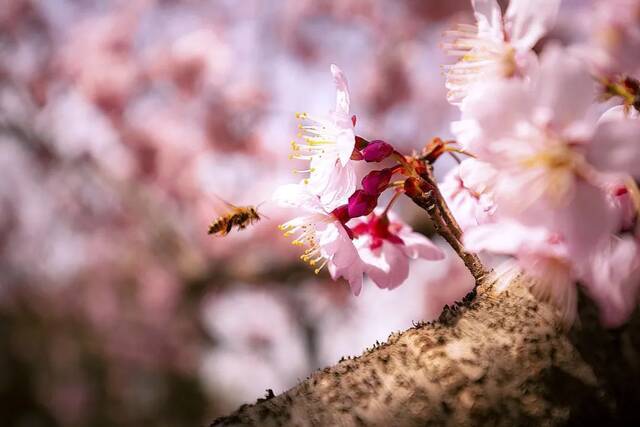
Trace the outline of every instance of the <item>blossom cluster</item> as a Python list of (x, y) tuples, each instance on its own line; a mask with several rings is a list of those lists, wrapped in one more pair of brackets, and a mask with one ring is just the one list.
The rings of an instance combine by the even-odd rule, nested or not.
[(398, 191), (391, 179), (402, 170), (401, 156), (390, 143), (380, 140), (368, 141), (355, 135), (356, 116), (350, 116), (350, 99), (347, 81), (342, 71), (333, 64), (331, 68), (337, 93), (335, 108), (328, 117), (317, 117), (304, 113), (298, 113), (301, 143), (292, 142), (292, 158), (306, 161), (308, 169), (297, 171), (309, 175), (298, 183), (285, 185), (277, 189), (273, 197), (282, 205), (298, 208), (305, 213), (280, 226), (286, 235), (296, 235), (293, 244), (307, 247), (301, 259), (316, 267), (317, 274), (325, 265), (334, 279), (342, 277), (348, 280), (354, 294), (358, 295), (361, 291), (365, 272), (381, 288), (392, 289), (403, 283), (409, 275), (409, 260), (418, 258), (437, 260), (444, 258), (444, 253), (427, 238), (413, 231), (389, 210), (396, 196), (392, 197), (386, 208), (376, 209), (381, 196), (387, 189)]
[[(426, 192), (443, 196), (461, 228), (461, 240), (467, 251), (487, 251), (512, 257), (513, 272), (524, 272), (530, 279), (533, 293), (554, 303), (563, 319), (570, 325), (576, 313), (578, 286), (600, 306), (603, 324), (614, 327), (623, 323), (637, 306), (640, 283), (640, 228), (636, 225), (640, 196), (636, 182), (640, 177), (640, 86), (635, 65), (625, 68), (630, 61), (619, 61), (621, 47), (617, 44), (608, 56), (594, 47), (592, 56), (577, 47), (540, 42), (553, 27), (561, 0), (538, 2), (512, 0), (503, 14), (497, 0), (471, 0), (477, 25), (465, 24), (445, 33), (444, 50), (459, 60), (444, 68), (449, 101), (460, 108), (461, 118), (450, 125), (458, 148), (449, 150), (446, 143), (440, 145), (441, 151), (457, 151), (469, 156), (449, 173), (438, 190)], [(410, 258), (438, 259), (444, 255), (427, 238), (414, 232), (389, 211), (392, 204), (416, 175), (411, 163), (417, 156), (405, 156), (384, 140), (367, 141), (355, 133), (356, 117), (350, 115), (347, 81), (335, 64), (331, 68), (337, 90), (336, 107), (326, 119), (299, 113), (302, 142), (292, 142), (293, 157), (308, 163), (302, 173), (309, 174), (300, 182), (277, 189), (274, 199), (305, 213), (281, 226), (286, 235), (295, 234), (294, 244), (306, 246), (302, 259), (321, 268), (326, 265), (333, 278), (347, 278), (355, 295), (360, 292), (364, 273), (380, 288), (394, 289), (407, 278)], [(381, 194), (388, 190), (394, 194), (386, 207), (381, 202)], [(433, 163), (438, 155), (418, 160)]]
[[(462, 38), (455, 40), (466, 53), (447, 75), (447, 81), (458, 81), (456, 68), (473, 64), (477, 57), (487, 58), (497, 50), (513, 56), (487, 60), (471, 72), (478, 80), (467, 78), (463, 86), (466, 94), (460, 101), (461, 119), (451, 124), (452, 131), (463, 148), (474, 154), (475, 159), (465, 161), (448, 176), (452, 204), (466, 227), (464, 243), (469, 250), (485, 250), (514, 256), (521, 269), (534, 279), (533, 292), (554, 302), (569, 323), (576, 314), (577, 282), (599, 304), (604, 324), (615, 326), (625, 321), (637, 304), (640, 277), (636, 221), (638, 194), (635, 181), (640, 175), (640, 121), (632, 107), (636, 93), (622, 105), (611, 106), (606, 112), (598, 101), (598, 81), (590, 72), (597, 59), (575, 54), (573, 49), (552, 44), (545, 46), (539, 58), (531, 49), (555, 20), (560, 1), (547, 1), (547, 7), (532, 8), (532, 3), (513, 0), (503, 18), (495, 1), (473, 1), (478, 26), (472, 43)], [(485, 70), (498, 62), (504, 72), (488, 74)], [(601, 75), (600, 80), (616, 79), (614, 75)]]

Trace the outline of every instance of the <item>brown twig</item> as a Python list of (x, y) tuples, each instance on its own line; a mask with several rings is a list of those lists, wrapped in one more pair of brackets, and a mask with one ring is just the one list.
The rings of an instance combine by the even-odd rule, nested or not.
[(425, 180), (433, 189), (434, 195), (433, 197), (439, 210), (447, 225), (455, 235), (456, 239), (461, 240), (462, 236), (462, 230), (456, 220), (449, 208), (443, 196), (440, 191), (434, 176), (432, 165), (427, 164), (425, 173), (421, 174), (421, 178)]
[(488, 272), (476, 254), (467, 251), (462, 244), (462, 230), (452, 213), (439, 189), (433, 173), (432, 162), (445, 152), (443, 148), (446, 144), (436, 137), (427, 148), (429, 152), (419, 157), (408, 158), (399, 153), (395, 153), (397, 159), (403, 167), (408, 178), (404, 182), (404, 192), (409, 197), (419, 206), (425, 210), (433, 221), (437, 231), (449, 244), (462, 259), (476, 281), (476, 287), (484, 279)]
[[(487, 271), (478, 256), (474, 253), (467, 251), (463, 246), (450, 223), (443, 217), (440, 206), (442, 203), (446, 208), (446, 202), (442, 199), (438, 200), (438, 195), (441, 197), (434, 189), (425, 193), (418, 195), (410, 195), (409, 197), (429, 214), (439, 235), (442, 236), (460, 257), (476, 281), (476, 286), (486, 277)], [(449, 219), (455, 221), (452, 215)]]

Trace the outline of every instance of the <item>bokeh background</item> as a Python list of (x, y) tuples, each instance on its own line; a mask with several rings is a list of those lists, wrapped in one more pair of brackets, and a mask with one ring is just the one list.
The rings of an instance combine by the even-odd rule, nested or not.
[[(446, 103), (440, 65), (447, 62), (439, 48), (441, 33), (456, 23), (472, 19), (468, 0), (211, 0), (0, 0), (0, 423), (11, 426), (168, 426), (201, 425), (265, 394), (268, 388), (281, 393), (315, 370), (361, 351), (418, 321), (436, 319), (443, 305), (460, 299), (471, 286), (471, 278), (454, 256), (437, 263), (416, 263), (406, 284), (390, 293), (367, 283), (361, 297), (352, 297), (345, 282), (333, 283), (325, 272), (317, 276), (298, 260), (299, 253), (275, 228), (290, 214), (268, 203), (272, 190), (279, 184), (295, 180), (288, 156), (289, 142), (296, 133), (295, 111), (325, 114), (333, 106), (335, 94), (328, 65), (338, 63), (349, 79), (360, 136), (384, 139), (408, 151), (421, 148), (432, 136), (449, 137), (449, 123), (459, 113)], [(205, 233), (218, 208), (217, 195), (237, 205), (265, 202), (260, 208), (268, 217), (252, 228), (220, 239)], [(556, 35), (574, 36), (581, 21), (579, 8), (565, 13)], [(404, 218), (426, 234), (430, 230), (422, 214), (406, 204), (400, 206)], [(453, 162), (446, 159), (438, 171), (440, 177)]]

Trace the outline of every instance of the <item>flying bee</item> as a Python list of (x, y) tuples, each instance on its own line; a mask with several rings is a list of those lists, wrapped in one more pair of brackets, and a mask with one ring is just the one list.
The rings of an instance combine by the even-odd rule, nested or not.
[(232, 230), (234, 226), (239, 230), (245, 229), (247, 226), (252, 225), (261, 219), (262, 217), (258, 211), (258, 207), (254, 206), (236, 206), (219, 198), (218, 199), (226, 206), (226, 212), (214, 220), (210, 225), (208, 230), (208, 234), (221, 236), (225, 236)]

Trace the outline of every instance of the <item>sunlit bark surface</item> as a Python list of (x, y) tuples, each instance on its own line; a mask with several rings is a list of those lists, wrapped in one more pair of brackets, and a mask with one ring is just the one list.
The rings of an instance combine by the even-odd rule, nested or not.
[(213, 426), (253, 425), (258, 426), (294, 425), (335, 426), (379, 425), (385, 426), (456, 425), (589, 425), (617, 422), (621, 425), (632, 425), (640, 419), (640, 323), (637, 314), (625, 328), (613, 331), (600, 328), (595, 309), (582, 300), (577, 324), (569, 332), (563, 331), (548, 305), (535, 300), (518, 280), (502, 293), (497, 293), (489, 282), (480, 286), (474, 300), (445, 310), (438, 322), (419, 325), (402, 333), (392, 335), (387, 342), (367, 351), (360, 357), (346, 360), (315, 373), (302, 383), (283, 394), (262, 399), (252, 405), (245, 405), (229, 416), (213, 421)]

